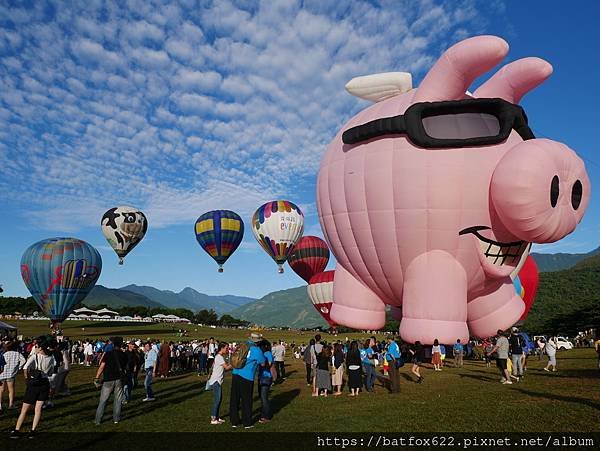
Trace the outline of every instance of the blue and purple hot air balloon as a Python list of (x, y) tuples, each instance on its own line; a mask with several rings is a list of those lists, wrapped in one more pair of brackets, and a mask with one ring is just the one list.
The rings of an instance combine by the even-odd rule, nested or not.
[(94, 286), (100, 275), (102, 264), (101, 256), (95, 248), (84, 241), (74, 238), (50, 238), (38, 242), (30, 246), (24, 253), (21, 260), (21, 273), (25, 284), (43, 313), (51, 319), (54, 327), (58, 323), (64, 321), (72, 311), (87, 295)]

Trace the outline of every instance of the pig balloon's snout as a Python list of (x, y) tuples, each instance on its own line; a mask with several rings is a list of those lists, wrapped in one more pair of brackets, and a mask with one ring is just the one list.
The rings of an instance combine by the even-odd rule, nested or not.
[(545, 139), (535, 139), (523, 142), (509, 150), (500, 161), (493, 174), (490, 191), (491, 202), (503, 225), (515, 236), (526, 241), (538, 243), (547, 243), (557, 241), (573, 231), (582, 218), (588, 204), (591, 190), (589, 181), (583, 161), (569, 148), (563, 144)]

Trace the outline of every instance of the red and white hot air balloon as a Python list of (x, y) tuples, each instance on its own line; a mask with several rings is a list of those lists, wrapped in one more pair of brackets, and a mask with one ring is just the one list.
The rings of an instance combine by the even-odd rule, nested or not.
[(312, 302), (315, 308), (333, 329), (338, 325), (330, 318), (331, 307), (333, 303), (333, 291), (335, 271), (331, 270), (329, 271), (321, 272), (316, 274), (311, 278), (307, 287), (308, 295)]

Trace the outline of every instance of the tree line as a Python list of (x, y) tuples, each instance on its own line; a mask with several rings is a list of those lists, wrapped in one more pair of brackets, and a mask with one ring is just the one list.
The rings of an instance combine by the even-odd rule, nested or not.
[[(188, 319), (194, 323), (200, 324), (230, 327), (239, 326), (248, 326), (250, 322), (235, 318), (228, 314), (224, 314), (219, 317), (217, 313), (212, 309), (208, 310), (204, 309), (197, 312), (182, 308), (176, 308), (172, 309), (141, 306), (123, 306), (117, 308), (119, 312), (120, 316), (132, 316), (151, 317), (158, 314), (169, 315), (174, 315), (179, 317)], [(32, 297), (25, 298), (19, 297), (6, 297), (0, 296), (0, 314), (7, 315), (12, 315), (16, 313), (29, 316), (36, 312), (40, 312), (39, 308)], [(104, 304), (91, 306), (86, 306), (84, 301), (78, 308), (84, 307), (96, 310), (103, 308), (112, 310), (115, 308)]]

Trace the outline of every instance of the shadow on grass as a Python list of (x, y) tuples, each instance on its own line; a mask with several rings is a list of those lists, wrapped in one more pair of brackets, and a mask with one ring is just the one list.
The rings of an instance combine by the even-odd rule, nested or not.
[(270, 399), (272, 415), (276, 414), (301, 394), (301, 390), (297, 388), (288, 391), (279, 393), (274, 396)]
[(497, 379), (494, 378), (489, 376), (486, 377), (477, 375), (459, 374), (459, 377), (478, 380), (486, 382), (497, 382)]
[(545, 398), (551, 400), (566, 402), (575, 403), (587, 406), (600, 411), (600, 403), (586, 398), (580, 398), (572, 396), (567, 396), (550, 393), (536, 392), (525, 389), (515, 388), (515, 390), (529, 396), (536, 397)]

